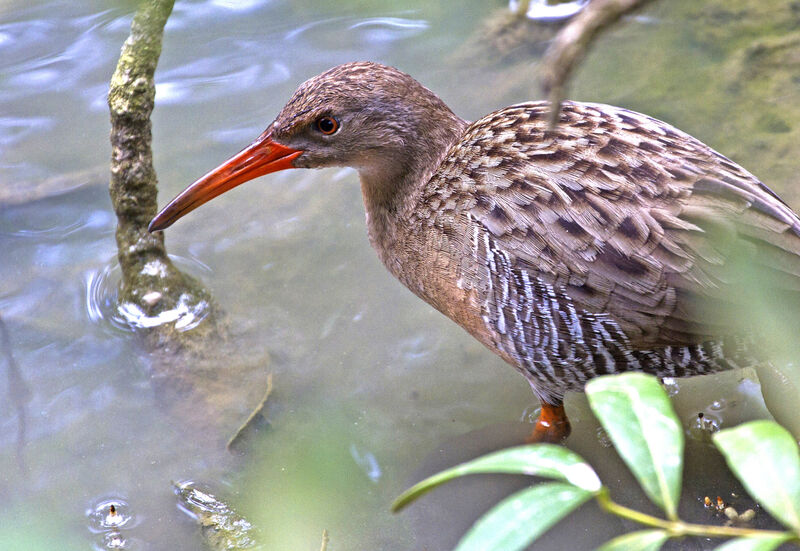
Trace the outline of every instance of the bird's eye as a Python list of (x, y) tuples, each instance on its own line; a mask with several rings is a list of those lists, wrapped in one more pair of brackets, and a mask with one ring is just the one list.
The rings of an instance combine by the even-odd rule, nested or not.
[(335, 133), (339, 128), (339, 123), (337, 119), (333, 117), (327, 116), (323, 116), (316, 120), (315, 125), (316, 129), (322, 133), (326, 135), (330, 135)]

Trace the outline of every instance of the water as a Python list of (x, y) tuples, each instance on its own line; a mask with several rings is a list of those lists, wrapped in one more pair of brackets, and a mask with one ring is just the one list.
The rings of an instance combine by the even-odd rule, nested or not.
[[(126, 549), (196, 549), (202, 544), (197, 527), (177, 507), (171, 480), (198, 480), (226, 498), (255, 525), (269, 549), (319, 549), (323, 529), (330, 531), (330, 549), (443, 549), (451, 547), (475, 517), (521, 482), (516, 479), (491, 477), (442, 488), (399, 516), (388, 513), (389, 502), (418, 478), (482, 452), (521, 442), (536, 404), (525, 383), (510, 368), (391, 279), (368, 246), (356, 174), (350, 170), (292, 171), (252, 182), (203, 207), (167, 231), (168, 248), (182, 267), (205, 282), (229, 315), (239, 354), (257, 367), (239, 382), (227, 365), (218, 366), (217, 377), (242, 389), (237, 418), (215, 424), (161, 388), (150, 360), (113, 312), (115, 267), (114, 220), (107, 193), (108, 119), (104, 94), (130, 24), (132, 4), (27, 0), (6, 2), (0, 12), (0, 222), (0, 308), (21, 382), (0, 378), (0, 540), (7, 549), (102, 549), (125, 542)], [(204, 0), (178, 3), (168, 25), (158, 77), (153, 143), (162, 203), (260, 134), (298, 83), (339, 62), (368, 59), (399, 66), (439, 93), (461, 116), (474, 119), (498, 107), (540, 96), (534, 58), (518, 55), (523, 46), (497, 50), (476, 36), (496, 8), (477, 0), (450, 9), (427, 2), (341, 2), (322, 8), (293, 2)], [(791, 115), (799, 93), (781, 81), (765, 91), (723, 80), (736, 74), (736, 49), (777, 30), (763, 9), (751, 19), (747, 36), (731, 43), (723, 33), (740, 22), (698, 18), (692, 3), (678, 2), (651, 9), (600, 41), (574, 85), (574, 98), (625, 105), (673, 122), (740, 161), (796, 205), (792, 180), (799, 163), (785, 148), (797, 143), (795, 118), (786, 132), (773, 118)], [(704, 380), (676, 381), (674, 403), (691, 439), (683, 513), (693, 521), (709, 520), (701, 498), (739, 492), (696, 421), (699, 411), (717, 427), (767, 415), (753, 373), (729, 373)], [(581, 395), (567, 400), (575, 432), (568, 445), (591, 460), (620, 502), (647, 509), (647, 503), (598, 430)], [(541, 549), (590, 548), (619, 531), (631, 530), (588, 506), (566, 527), (557, 528), (542, 541)], [(254, 406), (266, 372), (274, 373), (275, 389), (266, 412), (270, 427), (261, 431), (242, 457), (229, 454), (222, 445)], [(125, 518), (118, 535), (102, 526), (112, 502)], [(753, 104), (773, 119), (753, 119)]]

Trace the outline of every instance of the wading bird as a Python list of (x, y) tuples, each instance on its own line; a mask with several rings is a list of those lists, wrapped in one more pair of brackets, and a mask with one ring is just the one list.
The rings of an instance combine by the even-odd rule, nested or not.
[(500, 109), (470, 124), (457, 116), (436, 95), (400, 70), (367, 61), (339, 65), (303, 83), (271, 124), (251, 145), (189, 186), (151, 221), (150, 231), (162, 230), (201, 204), (248, 180), (283, 169), (351, 166), (359, 172), (370, 242), (389, 271), (414, 293), (437, 309), (514, 367), (527, 379), (543, 407), (530, 439), (558, 442), (570, 432), (562, 401), (566, 391), (579, 391), (594, 376), (636, 370), (664, 377), (690, 376), (757, 362), (755, 340), (735, 317), (748, 314), (736, 291), (736, 266), (755, 266), (766, 271), (779, 290), (795, 293), (800, 289), (800, 218), (774, 193), (744, 169), (696, 139), (663, 122), (626, 109), (591, 103), (565, 102), (555, 129), (549, 129), (547, 102), (524, 103)]

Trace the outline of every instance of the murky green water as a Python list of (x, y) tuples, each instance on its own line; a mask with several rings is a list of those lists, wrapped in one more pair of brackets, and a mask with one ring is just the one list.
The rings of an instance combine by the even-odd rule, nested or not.
[[(241, 383), (243, 397), (272, 371), (276, 389), (267, 408), (271, 428), (261, 432), (244, 457), (232, 457), (221, 446), (238, 425), (234, 421), (212, 432), (176, 413), (176, 394), (163, 392), (131, 334), (113, 324), (114, 220), (107, 193), (108, 121), (104, 93), (131, 20), (132, 6), (101, 2), (13, 1), (0, 4), (0, 285), (0, 311), (22, 383), (0, 378), (0, 547), (10, 549), (103, 549), (103, 532), (87, 512), (111, 499), (125, 503), (132, 518), (122, 531), (130, 549), (198, 549), (203, 544), (196, 526), (176, 508), (170, 480), (194, 479), (209, 485), (256, 524), (268, 549), (318, 549), (324, 527), (331, 533), (330, 549), (450, 549), (473, 519), (521, 481), (487, 476), (441, 489), (397, 517), (387, 512), (390, 501), (410, 483), (436, 469), (521, 440), (536, 402), (520, 376), (390, 278), (368, 245), (356, 175), (351, 170), (291, 171), (250, 183), (203, 207), (167, 231), (168, 247), (186, 269), (203, 279), (229, 314), (239, 355), (262, 367)], [(337, 63), (366, 58), (400, 67), (440, 94), (462, 117), (473, 118), (511, 103), (540, 97), (534, 57), (512, 44), (502, 59), (475, 35), (498, 6), (474, 0), (448, 8), (424, 2), (341, 1), (326, 7), (300, 2), (208, 0), (178, 3), (168, 25), (159, 71), (153, 140), (162, 202), (259, 135), (298, 83)], [(798, 15), (782, 2), (714, 2), (706, 3), (662, 2), (601, 40), (576, 79), (573, 98), (624, 105), (672, 122), (735, 158), (797, 206), (800, 65), (791, 47)], [(675, 404), (691, 435), (683, 513), (693, 521), (709, 520), (698, 499), (739, 491), (708, 443), (691, 428), (699, 410), (724, 425), (767, 415), (753, 374), (732, 373), (681, 383)], [(592, 461), (622, 503), (649, 507), (597, 430), (581, 395), (568, 400), (574, 431), (568, 445)], [(589, 549), (617, 532), (631, 529), (587, 506), (540, 541), (540, 549)], [(240, 421), (254, 404), (242, 402)]]

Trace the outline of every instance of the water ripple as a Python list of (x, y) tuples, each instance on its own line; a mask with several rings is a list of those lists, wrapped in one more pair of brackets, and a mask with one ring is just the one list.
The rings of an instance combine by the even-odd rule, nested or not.
[(207, 25), (209, 21), (215, 21), (226, 16), (230, 17), (245, 13), (250, 14), (270, 4), (270, 0), (206, 0), (201, 2), (181, 3), (176, 4), (166, 26), (168, 32), (186, 28), (196, 28)]
[(101, 533), (109, 529), (132, 528), (136, 523), (136, 517), (132, 514), (131, 509), (126, 500), (118, 497), (112, 497), (108, 498), (101, 498), (86, 511), (86, 515), (89, 523), (88, 529), (94, 533)]
[(32, 134), (45, 132), (53, 127), (55, 123), (54, 119), (49, 117), (33, 116), (31, 117), (0, 117), (0, 146), (9, 147), (27, 138)]
[(400, 39), (408, 38), (419, 34), (429, 28), (428, 22), (423, 20), (416, 20), (393, 17), (378, 17), (364, 20), (354, 24), (349, 27), (350, 30), (359, 29), (363, 29), (363, 38), (370, 43), (382, 43)]
[(376, 27), (383, 27), (401, 29), (408, 29), (421, 31), (429, 28), (428, 22), (423, 20), (417, 20), (393, 17), (376, 17), (363, 20), (351, 25), (349, 29), (369, 26)]
[[(214, 99), (228, 97), (230, 93), (231, 83), (236, 83), (237, 90), (248, 89), (258, 86), (270, 85), (287, 80), (290, 76), (285, 67), (277, 63), (268, 68), (256, 63), (252, 63), (231, 69), (231, 64), (222, 62), (219, 57), (209, 57), (167, 72), (156, 85), (156, 104), (195, 104), (204, 103)], [(219, 71), (218, 67), (225, 67), (225, 72)]]
[[(133, 332), (140, 329), (150, 328), (169, 323), (174, 323), (175, 328), (180, 331), (187, 331), (199, 325), (210, 313), (210, 305), (204, 300), (197, 301), (189, 295), (181, 295), (175, 307), (153, 316), (149, 315), (136, 304), (119, 302), (119, 287), (122, 277), (119, 263), (115, 259), (99, 270), (87, 272), (84, 277), (85, 294), (84, 307), (90, 321), (114, 332)], [(210, 272), (210, 268), (196, 260), (170, 255), (170, 258), (179, 269), (197, 278), (198, 272)]]
[(52, 218), (46, 221), (48, 225), (36, 228), (23, 228), (8, 232), (0, 231), (0, 235), (6, 235), (15, 237), (45, 239), (45, 238), (63, 241), (65, 237), (87, 230), (99, 231), (105, 228), (112, 228), (115, 220), (110, 212), (106, 210), (95, 209), (81, 212), (78, 219), (68, 219), (61, 221)]
[[(24, 21), (0, 25), (0, 49), (3, 53), (5, 78), (0, 99), (11, 99), (49, 92), (80, 89), (92, 75), (97, 73), (114, 55), (101, 46), (100, 40), (101, 30), (105, 30), (115, 19), (116, 14), (108, 10), (103, 12), (58, 20), (32, 19)], [(80, 29), (79, 33), (74, 33), (74, 29)]]
[[(365, 42), (370, 43), (387, 42), (400, 39), (408, 38), (426, 31), (431, 26), (426, 20), (395, 17), (379, 17), (367, 18), (335, 17), (322, 19), (305, 24), (294, 29), (285, 35), (286, 41), (297, 39), (309, 31), (320, 27), (325, 28), (328, 23), (346, 23), (350, 21), (355, 21), (349, 24), (348, 30), (357, 30)], [(337, 36), (340, 25), (335, 25)]]
[(369, 479), (373, 482), (378, 482), (382, 475), (382, 471), (375, 455), (367, 450), (362, 451), (354, 444), (350, 444), (350, 453), (355, 462), (364, 472)]
[(139, 524), (139, 520), (132, 512), (130, 506), (124, 499), (114, 497), (99, 500), (86, 511), (89, 532), (102, 536), (102, 543), (95, 541), (94, 548), (99, 551), (106, 550), (118, 550), (122, 549), (130, 551), (142, 548), (140, 542), (127, 536), (129, 530)]

